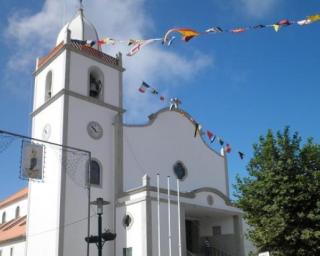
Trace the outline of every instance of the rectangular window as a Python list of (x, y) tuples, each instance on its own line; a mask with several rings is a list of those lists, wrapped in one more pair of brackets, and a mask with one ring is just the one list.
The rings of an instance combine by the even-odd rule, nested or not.
[(132, 256), (132, 247), (128, 247), (130, 248), (123, 248), (123, 256)]
[(221, 235), (222, 234), (221, 230), (221, 226), (213, 226), (212, 229), (213, 235)]

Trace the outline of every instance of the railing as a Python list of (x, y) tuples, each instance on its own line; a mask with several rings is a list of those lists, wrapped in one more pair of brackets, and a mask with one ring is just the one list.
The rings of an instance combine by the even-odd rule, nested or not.
[(197, 255), (189, 251), (187, 251), (187, 256), (197, 256)]
[(234, 256), (230, 254), (217, 248), (213, 247), (212, 250), (212, 256)]
[(199, 255), (204, 256), (235, 256), (222, 250), (214, 247), (211, 247), (210, 253), (209, 255), (203, 254), (205, 253), (197, 254), (193, 253), (189, 251), (187, 251), (187, 256), (201, 256)]

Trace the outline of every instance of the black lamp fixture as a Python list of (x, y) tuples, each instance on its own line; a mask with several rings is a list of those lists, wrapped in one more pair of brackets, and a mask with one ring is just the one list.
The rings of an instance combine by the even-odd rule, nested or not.
[(110, 202), (102, 200), (104, 199), (102, 198), (97, 198), (96, 201), (90, 202), (91, 205), (95, 205), (97, 206), (98, 224), (98, 235), (96, 236), (90, 236), (85, 238), (86, 243), (94, 243), (97, 245), (98, 249), (98, 256), (102, 256), (102, 249), (105, 242), (114, 240), (116, 238), (116, 234), (111, 232), (112, 231), (106, 230), (103, 234), (102, 231), (102, 222), (103, 206), (106, 205), (110, 204)]

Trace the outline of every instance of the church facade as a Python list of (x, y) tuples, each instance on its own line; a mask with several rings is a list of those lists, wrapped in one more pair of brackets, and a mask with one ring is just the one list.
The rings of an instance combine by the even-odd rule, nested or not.
[[(98, 35), (94, 27), (85, 17), (81, 8), (72, 21), (65, 25), (58, 36), (56, 46), (44, 57), (38, 59), (35, 72), (34, 99), (32, 118), (32, 137), (54, 143), (83, 149), (91, 153), (90, 163), (79, 164), (75, 173), (69, 173), (67, 164), (62, 164), (62, 159), (71, 155), (62, 151), (57, 155), (57, 150), (51, 147), (46, 147), (43, 182), (29, 182), (28, 193), (28, 212), (24, 255), (33, 256), (41, 256), (98, 255), (96, 245), (88, 245), (83, 238), (97, 234), (96, 206), (91, 205), (88, 212), (88, 201), (101, 197), (111, 204), (104, 206), (103, 227), (117, 234), (116, 240), (105, 242), (102, 255), (125, 256), (150, 256), (165, 255), (179, 255), (180, 248), (182, 255), (204, 255), (206, 247), (210, 247), (210, 255), (220, 255), (241, 256), (245, 255), (242, 212), (233, 206), (229, 198), (227, 159), (223, 151), (219, 153), (211, 149), (205, 142), (200, 134), (195, 134), (195, 122), (187, 112), (178, 108), (171, 109), (165, 108), (149, 116), (148, 123), (141, 125), (132, 125), (123, 123), (123, 75), (124, 69), (120, 52), (115, 58), (104, 53), (98, 45), (89, 46), (81, 42), (88, 40), (98, 40)], [(89, 179), (91, 184), (90, 200), (86, 186)], [(180, 197), (178, 202), (177, 183), (177, 175), (179, 179)], [(170, 188), (170, 202), (168, 198), (168, 184)], [(86, 171), (90, 165), (90, 174)], [(158, 180), (160, 189), (158, 195)]]

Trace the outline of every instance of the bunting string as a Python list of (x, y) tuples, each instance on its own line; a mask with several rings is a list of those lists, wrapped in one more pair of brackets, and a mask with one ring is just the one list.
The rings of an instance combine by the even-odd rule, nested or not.
[(183, 42), (189, 42), (192, 38), (197, 37), (201, 35), (216, 34), (227, 33), (237, 34), (246, 32), (250, 30), (259, 30), (267, 28), (272, 28), (276, 32), (285, 27), (293, 25), (303, 26), (308, 25), (315, 22), (320, 21), (320, 14), (314, 14), (307, 17), (303, 19), (295, 21), (287, 19), (282, 19), (274, 23), (266, 25), (261, 24), (245, 27), (239, 27), (239, 26), (229, 29), (222, 28), (218, 26), (210, 27), (203, 31), (204, 32), (199, 32), (194, 29), (190, 28), (172, 28), (167, 31), (162, 38), (140, 39), (134, 39), (120, 40), (109, 37), (102, 38), (96, 41), (92, 40), (72, 40), (80, 44), (92, 47), (92, 46), (97, 45), (101, 46), (104, 45), (109, 45), (113, 46), (119, 44), (124, 44), (131, 48), (127, 54), (127, 56), (133, 56), (146, 46), (157, 42), (161, 42), (165, 46), (171, 46), (173, 42), (177, 37), (172, 34), (179, 34)]
[[(211, 131), (210, 130), (206, 130), (206, 134), (211, 145), (215, 142), (216, 142), (220, 145), (222, 153), (228, 153), (228, 154), (232, 152), (232, 148), (230, 144), (223, 139), (223, 137), (217, 135)], [(154, 96), (158, 96), (159, 95), (159, 91), (144, 81), (143, 80), (138, 90), (139, 92), (144, 94), (144, 93), (148, 92), (154, 95)], [(194, 127), (194, 131), (193, 135), (195, 139), (198, 136), (203, 137), (205, 133), (203, 128), (201, 124), (195, 120), (193, 118), (189, 117), (190, 121), (193, 123)], [(172, 98), (167, 102), (171, 105), (169, 105), (169, 110), (171, 111), (175, 111), (185, 116), (184, 112), (179, 110), (179, 105), (182, 103), (178, 98), (174, 97), (176, 98)], [(240, 159), (243, 160), (245, 156), (245, 154), (241, 151), (235, 151), (237, 152)], [(160, 96), (160, 101), (165, 101), (165, 97), (164, 96)]]
[[(140, 93), (144, 93), (148, 91), (149, 92), (155, 96), (158, 96), (159, 94), (158, 90), (150, 86), (150, 85), (143, 81), (141, 85), (138, 90)], [(161, 101), (165, 101), (165, 97), (161, 95), (160, 94), (159, 98)]]

